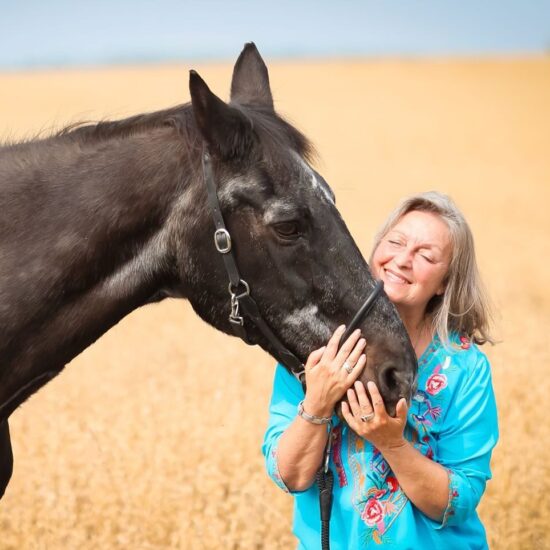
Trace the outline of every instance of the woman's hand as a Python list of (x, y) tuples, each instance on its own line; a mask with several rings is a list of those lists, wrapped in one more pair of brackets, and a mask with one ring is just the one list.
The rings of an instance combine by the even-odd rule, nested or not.
[(360, 374), (366, 362), (366, 358), (363, 353), (366, 343), (364, 339), (360, 337), (360, 330), (355, 330), (338, 351), (339, 342), (345, 331), (345, 326), (340, 326), (334, 333), (326, 346), (315, 351), (310, 354), (305, 366), (306, 394), (303, 405), (306, 413), (317, 416), (330, 417), (337, 402), (341, 400), (347, 389), (351, 387)]
[(368, 382), (368, 390), (370, 394), (370, 401), (362, 381), (356, 381), (353, 388), (348, 389), (347, 394), (349, 404), (342, 401), (342, 413), (349, 426), (360, 436), (368, 440), (383, 454), (389, 450), (394, 450), (407, 444), (403, 434), (407, 419), (407, 404), (404, 398), (400, 399), (396, 407), (396, 417), (394, 418), (388, 415), (382, 398), (376, 385), (373, 381)]

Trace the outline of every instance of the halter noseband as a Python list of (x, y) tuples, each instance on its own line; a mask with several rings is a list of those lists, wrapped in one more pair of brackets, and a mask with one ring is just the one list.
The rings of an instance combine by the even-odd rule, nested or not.
[[(255, 325), (267, 340), (271, 346), (273, 354), (279, 362), (286, 366), (290, 371), (300, 382), (304, 383), (304, 365), (281, 341), (273, 332), (261, 315), (256, 302), (251, 296), (249, 284), (241, 278), (232, 248), (232, 240), (223, 220), (212, 169), (211, 159), (209, 153), (205, 151), (202, 160), (204, 176), (212, 215), (215, 227), (214, 242), (217, 250), (222, 256), (229, 281), (228, 291), (230, 296), (231, 310), (229, 317), (229, 321), (235, 334), (248, 344), (251, 344), (245, 325), (245, 317)], [(377, 281), (371, 293), (352, 319), (340, 341), (343, 343), (369, 313), (383, 289), (383, 281)]]

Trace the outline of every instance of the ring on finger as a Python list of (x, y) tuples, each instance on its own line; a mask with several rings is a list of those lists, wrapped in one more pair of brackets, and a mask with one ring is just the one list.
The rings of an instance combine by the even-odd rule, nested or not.
[(345, 369), (348, 374), (351, 374), (355, 365), (350, 365), (347, 360), (343, 363), (342, 368)]
[(373, 420), (375, 416), (375, 413), (373, 412), (368, 414), (360, 416), (361, 421), (365, 422), (369, 422)]

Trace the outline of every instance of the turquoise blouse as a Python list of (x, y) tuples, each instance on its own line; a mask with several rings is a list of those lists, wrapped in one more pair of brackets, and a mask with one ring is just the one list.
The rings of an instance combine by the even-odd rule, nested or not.
[[(445, 467), (449, 474), (449, 500), (441, 521), (433, 521), (416, 508), (408, 499), (381, 453), (367, 441), (357, 435), (335, 416), (330, 466), (334, 475), (333, 503), (330, 530), (331, 550), (368, 549), (372, 548), (457, 550), (487, 548), (485, 529), (475, 511), (490, 476), (490, 456), (498, 438), (497, 415), (489, 363), (485, 355), (466, 339), (453, 336), (447, 348), (436, 337), (419, 360), (418, 389), (410, 405), (405, 435), (420, 452)], [(277, 464), (277, 447), (280, 436), (296, 416), (298, 403), (305, 397), (301, 385), (282, 365), (277, 365), (270, 407), (269, 423), (262, 447), (269, 475), (280, 488), (294, 495), (294, 516), (293, 531), (299, 542), (298, 549), (311, 550), (320, 548), (320, 518), (317, 485), (302, 492), (290, 492), (279, 475)]]

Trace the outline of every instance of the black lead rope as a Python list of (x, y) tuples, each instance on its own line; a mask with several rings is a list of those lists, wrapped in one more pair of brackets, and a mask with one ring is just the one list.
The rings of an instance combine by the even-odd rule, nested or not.
[[(214, 241), (217, 250), (222, 256), (229, 279), (229, 288), (231, 311), (228, 319), (235, 334), (248, 344), (252, 343), (248, 336), (244, 322), (245, 317), (257, 327), (270, 344), (272, 353), (278, 361), (287, 367), (290, 371), (304, 386), (304, 365), (277, 337), (263, 318), (255, 301), (250, 294), (250, 288), (247, 282), (241, 278), (233, 252), (231, 237), (225, 225), (221, 211), (209, 153), (205, 151), (202, 158), (204, 177), (215, 228)], [(320, 510), (322, 527), (321, 534), (322, 550), (330, 550), (330, 520), (332, 504), (333, 474), (329, 466), (332, 438), (332, 424), (330, 424), (327, 444), (325, 450), (323, 463), (315, 476), (319, 488)], [(383, 281), (377, 281), (372, 291), (351, 321), (341, 339), (341, 343), (345, 342), (368, 314), (383, 290)]]
[(321, 546), (322, 550), (330, 550), (330, 521), (332, 508), (334, 476), (332, 471), (329, 466), (330, 456), (332, 444), (332, 421), (329, 425), (327, 442), (325, 447), (322, 464), (316, 475), (316, 481), (319, 493), (320, 516), (321, 522)]
[(319, 490), (319, 491), (321, 526), (321, 544), (322, 550), (329, 550), (330, 546), (330, 521), (332, 505), (332, 494), (334, 479), (332, 471), (330, 468), (325, 472), (324, 468), (321, 468), (317, 473), (316, 480)]

